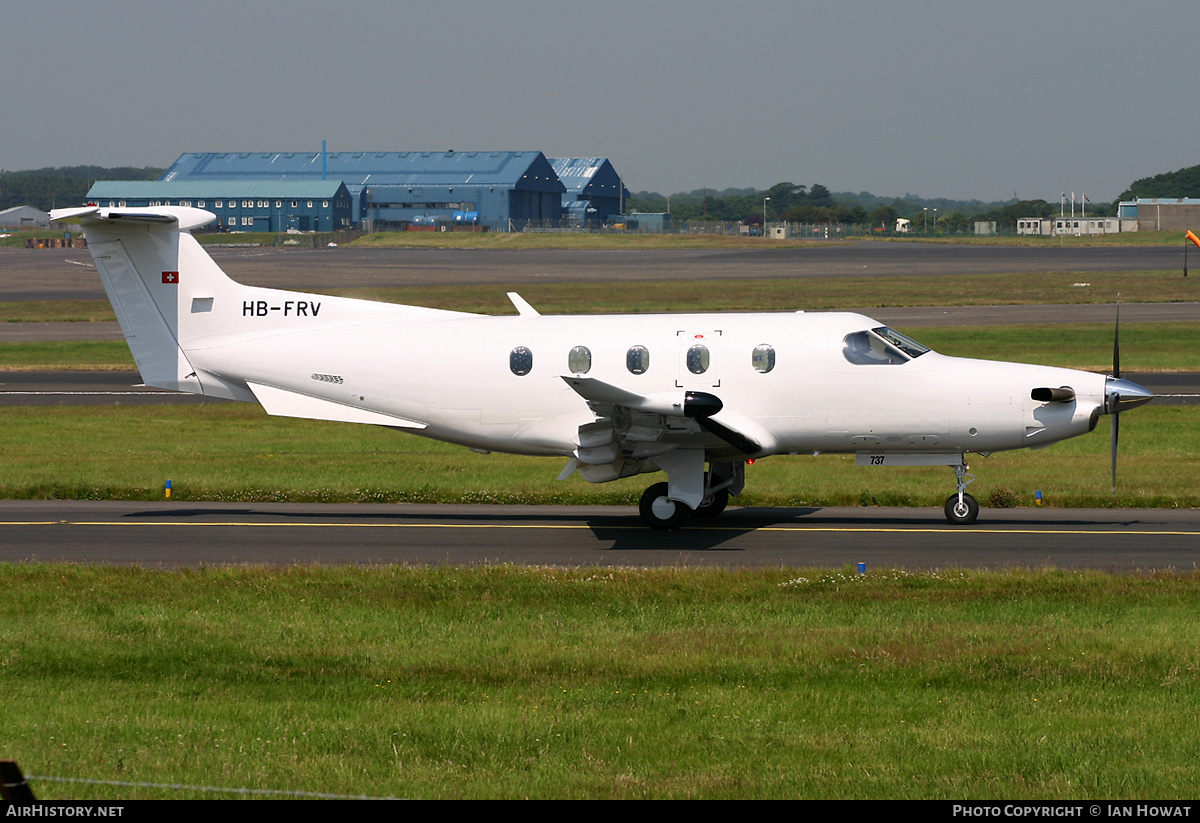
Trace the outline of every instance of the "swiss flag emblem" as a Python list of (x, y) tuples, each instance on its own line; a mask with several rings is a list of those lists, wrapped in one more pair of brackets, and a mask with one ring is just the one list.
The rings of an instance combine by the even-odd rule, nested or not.
[(177, 284), (179, 279), (179, 271), (162, 271), (162, 283), (167, 284)]

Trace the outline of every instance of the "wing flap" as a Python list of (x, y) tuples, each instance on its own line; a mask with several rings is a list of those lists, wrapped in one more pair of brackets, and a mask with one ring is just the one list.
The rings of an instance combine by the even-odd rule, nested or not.
[(776, 443), (772, 434), (761, 426), (735, 413), (723, 412), (723, 402), (713, 394), (688, 390), (642, 394), (593, 378), (563, 374), (562, 379), (588, 404), (599, 419), (579, 427), (575, 454), (563, 473), (565, 477), (577, 470), (590, 482), (604, 482), (677, 464), (683, 453), (690, 461), (710, 459), (737, 459), (738, 455), (749, 457), (769, 453)]

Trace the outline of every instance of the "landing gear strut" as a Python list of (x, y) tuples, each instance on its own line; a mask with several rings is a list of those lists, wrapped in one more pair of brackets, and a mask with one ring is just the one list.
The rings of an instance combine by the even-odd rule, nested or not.
[(953, 466), (957, 481), (958, 491), (947, 499), (944, 508), (945, 516), (948, 522), (955, 525), (967, 525), (974, 522), (977, 517), (979, 510), (978, 502), (969, 494), (965, 492), (966, 487), (977, 478), (968, 472), (968, 467), (965, 462)]

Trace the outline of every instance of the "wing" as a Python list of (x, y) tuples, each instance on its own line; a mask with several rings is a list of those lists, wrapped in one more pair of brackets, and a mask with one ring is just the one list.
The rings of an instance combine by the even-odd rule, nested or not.
[(590, 482), (600, 482), (665, 468), (659, 459), (675, 451), (701, 452), (706, 460), (739, 460), (768, 453), (771, 436), (757, 424), (725, 411), (723, 402), (715, 395), (705, 392), (679, 390), (671, 392), (641, 394), (597, 379), (572, 375), (561, 377), (589, 406), (598, 419), (578, 427), (579, 449), (560, 477), (565, 478), (577, 470)]

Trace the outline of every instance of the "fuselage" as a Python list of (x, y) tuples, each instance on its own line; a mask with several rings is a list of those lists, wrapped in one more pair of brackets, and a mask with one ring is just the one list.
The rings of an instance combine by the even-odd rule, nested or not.
[[(929, 350), (915, 357), (853, 361), (847, 353), (847, 337), (881, 327), (877, 321), (852, 313), (807, 313), (494, 317), (451, 313), (389, 314), (380, 304), (376, 318), (356, 314), (359, 301), (276, 293), (268, 300), (319, 303), (318, 316), (296, 316), (262, 334), (255, 333), (256, 318), (233, 306), (232, 333), (181, 339), (192, 367), (232, 384), (261, 384), (423, 424), (420, 434), (480, 449), (530, 454), (570, 455), (578, 446), (578, 428), (596, 417), (562, 377), (580, 373), (646, 396), (698, 390), (719, 397), (724, 409), (714, 418), (752, 429), (765, 453), (908, 451), (987, 452), (1047, 444), (1089, 431), (1104, 403), (1105, 377), (1082, 371), (950, 357)], [(1038, 402), (1030, 396), (1034, 387), (1071, 387), (1071, 402)]]

